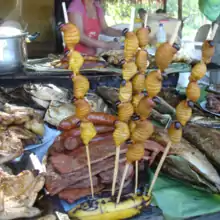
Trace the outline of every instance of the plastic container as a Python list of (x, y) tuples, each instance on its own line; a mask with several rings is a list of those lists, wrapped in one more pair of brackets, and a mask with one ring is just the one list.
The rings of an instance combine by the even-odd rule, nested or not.
[(167, 41), (167, 39), (166, 32), (162, 23), (160, 23), (159, 26), (158, 30), (156, 34), (157, 46), (158, 46), (163, 43)]

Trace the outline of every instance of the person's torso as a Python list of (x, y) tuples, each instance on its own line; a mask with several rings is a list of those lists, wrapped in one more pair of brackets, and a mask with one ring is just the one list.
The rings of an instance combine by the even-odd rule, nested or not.
[[(84, 29), (84, 34), (88, 37), (95, 40), (98, 40), (98, 38), (101, 32), (100, 18), (100, 14), (98, 11), (97, 5), (96, 7), (94, 4), (96, 15), (97, 16), (93, 18), (88, 16), (88, 14), (86, 9), (84, 6), (84, 10), (85, 10), (82, 16)], [(80, 52), (84, 54), (91, 55), (95, 55), (96, 53), (96, 48), (89, 47), (81, 43), (79, 43), (76, 47), (75, 49)]]

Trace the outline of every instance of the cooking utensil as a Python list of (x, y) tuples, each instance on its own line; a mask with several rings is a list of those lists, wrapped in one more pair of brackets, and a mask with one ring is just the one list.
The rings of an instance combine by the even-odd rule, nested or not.
[(20, 30), (15, 28), (9, 27), (1, 27), (0, 30), (0, 75), (8, 74), (11, 73), (19, 71), (23, 66), (26, 62), (28, 57), (27, 52), (26, 43), (32, 42), (34, 40), (41, 34), (37, 32), (31, 35), (30, 36), (27, 32), (23, 32)]

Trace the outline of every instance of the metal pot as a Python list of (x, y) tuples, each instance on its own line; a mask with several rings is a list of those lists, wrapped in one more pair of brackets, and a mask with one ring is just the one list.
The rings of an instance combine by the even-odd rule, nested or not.
[(28, 33), (23, 33), (21, 32), (20, 34), (16, 34), (11, 36), (8, 36), (0, 35), (0, 75), (12, 73), (16, 72), (21, 70), (28, 58), (26, 43), (29, 42), (33, 41), (35, 39), (39, 36), (39, 33), (35, 33), (34, 35), (28, 35)]

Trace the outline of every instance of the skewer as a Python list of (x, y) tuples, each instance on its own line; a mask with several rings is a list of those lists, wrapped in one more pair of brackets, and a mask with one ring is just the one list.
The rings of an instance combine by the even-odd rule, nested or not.
[(146, 28), (148, 19), (148, 13), (146, 13), (144, 23), (144, 28)]
[(142, 143), (137, 143), (129, 146), (127, 151), (126, 154), (127, 161), (126, 162), (125, 168), (123, 174), (122, 180), (120, 184), (120, 187), (117, 199), (117, 205), (120, 201), (120, 199), (122, 191), (124, 185), (125, 179), (127, 175), (128, 169), (130, 164), (134, 164), (132, 163), (141, 160), (144, 156), (144, 144)]
[(92, 198), (94, 198), (94, 193), (93, 182), (92, 178), (91, 163), (90, 157), (89, 146), (87, 145), (85, 146), (86, 148), (87, 162), (89, 174), (90, 182), (91, 190)]
[[(116, 195), (115, 194), (115, 189), (117, 178), (119, 166), (120, 147), (120, 145), (126, 141), (129, 138), (130, 134), (129, 128), (127, 124), (125, 124), (125, 126), (120, 132), (120, 124), (118, 128), (116, 126), (115, 133), (115, 138), (113, 133), (113, 138), (115, 141), (116, 148), (115, 163), (113, 178), (112, 189), (112, 196)], [(129, 31), (132, 32), (134, 28), (135, 10), (135, 9), (133, 6), (131, 9), (130, 22)], [(117, 136), (121, 134), (122, 136), (119, 138), (122, 139), (118, 143)], [(120, 201), (120, 196), (119, 199)], [(127, 125), (127, 129), (126, 127)], [(122, 126), (123, 128), (123, 125)], [(126, 173), (125, 174), (126, 176)]]
[(113, 139), (115, 143), (116, 148), (115, 163), (113, 178), (112, 189), (112, 196), (116, 195), (115, 194), (115, 189), (117, 178), (119, 166), (120, 147), (120, 145), (124, 143), (130, 136), (130, 133), (128, 125), (126, 123), (119, 121), (115, 123), (115, 129), (113, 133)]
[(127, 162), (123, 173), (123, 174), (121, 182), (119, 191), (117, 199), (117, 203), (116, 201), (117, 205), (120, 201), (120, 199), (122, 192), (123, 188), (126, 176), (128, 171), (129, 165)]
[(160, 171), (162, 167), (168, 153), (172, 145), (171, 141), (169, 141), (167, 145), (160, 161), (158, 165), (152, 181), (148, 192), (148, 196), (151, 196), (152, 191), (158, 177)]
[(137, 193), (138, 183), (138, 161), (135, 161), (135, 189), (134, 193), (136, 194)]
[(65, 2), (62, 2), (62, 6), (64, 18), (65, 23), (69, 23), (68, 17), (67, 13), (66, 4)]
[(135, 9), (133, 6), (131, 9), (131, 17), (129, 29), (129, 32), (132, 32), (134, 28), (134, 24), (135, 14)]
[(219, 26), (218, 24), (214, 24), (214, 26), (211, 33), (210, 38), (210, 40), (213, 40), (215, 36)]
[(169, 44), (172, 45), (173, 45), (174, 41), (175, 42), (179, 29), (181, 25), (181, 23), (182, 22), (178, 21), (173, 33), (169, 41)]
[(116, 150), (115, 161), (114, 172), (113, 176), (112, 191), (112, 196), (116, 195), (115, 194), (116, 183), (118, 174), (119, 164), (120, 148), (120, 146), (116, 146)]
[[(172, 143), (170, 140), (167, 145), (161, 158), (156, 170), (152, 181), (148, 192), (148, 196), (151, 196), (152, 191), (158, 177), (161, 169), (168, 153), (169, 153), (169, 151), (172, 145)], [(179, 20), (176, 26), (169, 42), (170, 45), (174, 45), (172, 44), (174, 43), (180, 27), (181, 23)]]
[[(66, 3), (64, 2), (62, 2), (62, 6), (64, 18), (65, 23), (69, 23), (67, 12)], [(64, 39), (64, 35), (62, 31), (61, 34), (63, 42), (63, 47), (65, 50), (66, 45)]]

